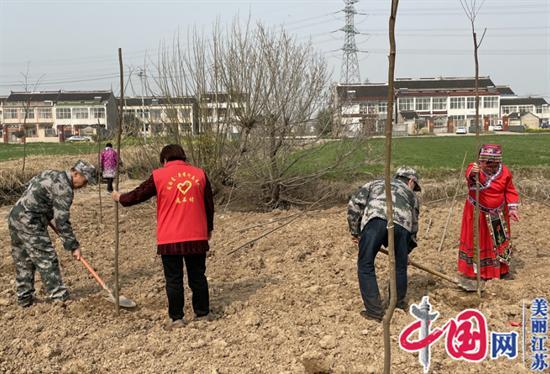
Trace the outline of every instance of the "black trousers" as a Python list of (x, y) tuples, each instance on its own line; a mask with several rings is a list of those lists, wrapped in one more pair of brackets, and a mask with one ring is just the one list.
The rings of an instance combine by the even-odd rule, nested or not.
[(196, 316), (203, 316), (209, 314), (209, 298), (208, 283), (205, 275), (206, 265), (206, 254), (201, 255), (161, 255), (166, 283), (166, 291), (168, 299), (168, 309), (169, 317), (173, 320), (183, 319), (184, 313), (184, 298), (183, 275), (183, 262), (185, 261), (189, 285), (192, 291), (192, 303), (194, 312)]
[(114, 178), (105, 178), (107, 182), (107, 191), (109, 192), (113, 192), (113, 182)]

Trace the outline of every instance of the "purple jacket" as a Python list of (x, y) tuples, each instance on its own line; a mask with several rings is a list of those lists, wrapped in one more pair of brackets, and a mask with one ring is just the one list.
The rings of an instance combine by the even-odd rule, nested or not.
[(100, 157), (101, 161), (101, 167), (103, 171), (103, 178), (114, 178), (116, 173), (117, 164), (119, 160), (117, 152), (111, 147), (106, 147), (101, 153)]

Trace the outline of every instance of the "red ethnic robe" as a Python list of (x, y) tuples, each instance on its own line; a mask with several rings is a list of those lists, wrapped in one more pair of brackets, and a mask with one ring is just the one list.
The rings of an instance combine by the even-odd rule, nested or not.
[[(480, 262), (481, 270), (480, 275), (482, 279), (498, 278), (509, 272), (509, 264), (499, 260), (498, 255), (502, 255), (510, 248), (510, 226), (509, 209), (519, 205), (519, 196), (512, 182), (512, 174), (506, 166), (501, 163), (497, 172), (493, 175), (488, 175), (481, 171), (479, 177), (480, 186), (479, 197), (480, 214), (479, 221), (480, 233), (479, 237), (480, 249)], [(467, 277), (475, 277), (474, 264), (474, 219), (476, 190), (475, 185), (475, 174), (471, 174), (472, 164), (466, 169), (466, 177), (468, 185), (469, 193), (463, 212), (458, 263), (458, 271)], [(502, 225), (490, 223), (498, 217), (502, 217)], [(496, 236), (499, 240), (494, 240)]]

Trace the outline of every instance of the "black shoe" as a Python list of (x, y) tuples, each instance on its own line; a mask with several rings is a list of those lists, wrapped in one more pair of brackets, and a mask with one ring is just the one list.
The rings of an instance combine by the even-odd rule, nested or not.
[(408, 312), (409, 308), (409, 304), (404, 300), (401, 300), (397, 302), (396, 307), (397, 308), (402, 310), (406, 312)]
[(18, 304), (23, 308), (26, 308), (32, 306), (33, 302), (33, 297), (31, 297), (27, 298), (18, 300)]
[(209, 322), (213, 321), (217, 319), (217, 316), (212, 312), (206, 313), (208, 314), (195, 315), (194, 321), (205, 321)]
[(383, 316), (383, 314), (380, 314), (370, 313), (365, 310), (360, 311), (360, 315), (364, 317), (365, 319), (372, 320), (378, 322), (382, 322)]

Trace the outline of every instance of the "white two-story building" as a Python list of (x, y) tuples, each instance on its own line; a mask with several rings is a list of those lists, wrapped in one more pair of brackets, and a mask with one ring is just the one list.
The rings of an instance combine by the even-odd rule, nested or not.
[[(455, 132), (459, 128), (464, 128), (468, 131), (475, 131), (475, 78), (440, 78), (400, 78), (395, 81), (394, 104), (394, 133), (411, 135), (417, 133), (424, 128), (424, 132), (437, 133)], [(367, 84), (356, 85), (337, 85), (335, 91), (336, 107), (340, 108), (339, 114), (344, 134), (351, 135), (359, 131), (369, 134), (383, 134), (387, 115), (387, 106), (388, 88), (387, 84)], [(510, 88), (505, 86), (495, 86), (489, 77), (480, 77), (478, 90), (479, 96), (479, 104), (480, 126), (486, 130), (499, 121), (500, 96), (513, 94)]]
[(5, 99), (2, 109), (3, 142), (20, 142), (24, 134), (27, 142), (55, 142), (62, 141), (70, 135), (92, 134), (96, 133), (98, 126), (108, 131), (116, 126), (117, 115), (116, 102), (111, 91), (44, 91), (40, 92), (13, 92)]

